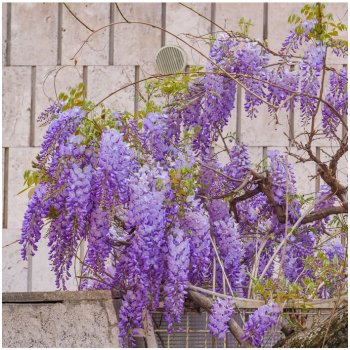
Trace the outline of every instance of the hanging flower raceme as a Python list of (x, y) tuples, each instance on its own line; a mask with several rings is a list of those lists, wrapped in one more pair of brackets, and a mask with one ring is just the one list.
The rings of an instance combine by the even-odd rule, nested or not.
[(328, 137), (331, 138), (335, 137), (337, 129), (340, 123), (340, 117), (332, 110), (330, 106), (334, 108), (334, 110), (340, 114), (340, 116), (346, 116), (348, 112), (348, 105), (347, 82), (347, 71), (345, 67), (344, 67), (338, 72), (331, 71), (329, 86), (329, 91), (325, 98), (325, 99), (330, 105), (324, 103), (322, 109), (322, 125), (324, 134)]
[(153, 155), (154, 159), (158, 161), (162, 161), (169, 153), (172, 149), (171, 144), (171, 140), (175, 141), (179, 137), (180, 131), (180, 126), (176, 123), (172, 122), (171, 117), (165, 114), (155, 113), (148, 113), (144, 119), (143, 128), (140, 138), (142, 145), (145, 149)]
[(234, 302), (231, 298), (227, 297), (226, 299), (217, 298), (214, 302), (211, 309), (211, 313), (209, 317), (209, 325), (208, 325), (210, 333), (214, 336), (220, 339), (224, 338), (227, 333), (228, 329), (228, 323), (232, 316), (234, 312)]
[(271, 301), (269, 304), (259, 307), (254, 313), (249, 316), (249, 320), (245, 323), (243, 331), (244, 331), (244, 335), (242, 340), (247, 341), (252, 341), (253, 346), (260, 347), (263, 345), (263, 338), (266, 332), (270, 329), (277, 324), (282, 308), (275, 303)]
[(171, 231), (168, 236), (167, 271), (164, 286), (164, 291), (165, 297), (164, 301), (165, 313), (165, 318), (167, 322), (169, 331), (172, 331), (175, 322), (180, 322), (184, 309), (184, 304), (186, 293), (186, 283), (188, 280), (189, 274), (190, 252), (189, 236), (179, 227), (175, 227)]
[(243, 144), (235, 144), (230, 151), (230, 161), (224, 168), (224, 172), (229, 176), (234, 179), (241, 180), (236, 182), (227, 180), (228, 184), (227, 185), (231, 187), (238, 187), (247, 175), (251, 164), (250, 160), (247, 146)]
[[(225, 272), (229, 280), (231, 286), (234, 290), (241, 287), (241, 282), (239, 278), (240, 274), (241, 261), (242, 253), (242, 243), (238, 234), (237, 228), (233, 218), (229, 218), (229, 219), (225, 221), (224, 220), (213, 222), (213, 235), (219, 251), (224, 266)], [(218, 287), (222, 286), (222, 278), (219, 277), (224, 275), (218, 266)]]
[[(65, 144), (69, 138), (73, 135), (86, 113), (78, 107), (74, 107), (73, 109), (67, 110), (63, 112), (59, 112), (56, 119), (52, 121), (46, 133), (38, 156), (39, 166), (42, 168), (49, 160), (59, 156), (55, 154), (59, 149), (60, 146)], [(51, 172), (54, 176), (56, 168), (51, 170)]]
[(320, 87), (320, 83), (319, 79), (323, 68), (326, 51), (325, 47), (321, 45), (310, 45), (304, 56), (303, 60), (300, 62), (299, 67), (301, 80), (300, 84), (301, 88), (300, 104), (301, 118), (302, 122), (306, 124), (309, 123), (310, 119), (315, 117), (318, 101), (317, 97), (319, 92)]
[(293, 197), (297, 194), (296, 191), (296, 180), (294, 171), (292, 166), (290, 162), (285, 158), (281, 152), (274, 150), (269, 152), (268, 156), (270, 160), (269, 174), (271, 178), (272, 182), (272, 188), (273, 190), (275, 203), (278, 205), (285, 206), (287, 200), (289, 204), (288, 213), (290, 222), (294, 222), (300, 217), (300, 213), (299, 202)]
[(34, 255), (34, 251), (37, 251), (37, 243), (41, 237), (41, 231), (43, 227), (44, 223), (44, 218), (49, 214), (51, 203), (50, 199), (45, 199), (45, 194), (46, 196), (49, 185), (41, 182), (37, 187), (28, 205), (24, 218), (22, 226), (22, 231), (21, 238), (19, 242), (22, 246), (21, 254), (23, 259), (27, 259), (28, 254), (30, 255)]
[[(337, 198), (333, 193), (330, 187), (326, 184), (322, 184), (318, 193), (316, 197), (315, 211), (318, 211), (324, 209), (331, 208), (335, 203), (337, 199)], [(313, 224), (314, 229), (315, 229), (318, 234), (322, 234), (326, 232), (326, 225), (329, 221), (330, 219), (331, 218), (327, 217), (323, 219), (315, 221)]]
[(190, 281), (194, 284), (200, 284), (208, 281), (210, 275), (211, 259), (212, 255), (210, 237), (210, 228), (209, 219), (203, 208), (200, 207), (186, 214), (182, 225), (185, 232), (188, 232), (190, 243), (190, 264), (191, 268), (190, 273)]

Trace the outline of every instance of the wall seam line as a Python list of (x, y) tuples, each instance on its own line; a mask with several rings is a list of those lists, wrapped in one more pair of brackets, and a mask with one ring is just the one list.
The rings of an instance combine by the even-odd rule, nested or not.
[(62, 17), (63, 13), (62, 8), (62, 3), (59, 3), (58, 6), (58, 19), (57, 38), (57, 64), (58, 66), (62, 65)]
[(4, 150), (4, 164), (3, 193), (3, 227), (4, 229), (8, 228), (8, 195), (9, 175), (9, 147), (5, 147)]
[(35, 147), (35, 135), (36, 115), (35, 105), (36, 97), (36, 66), (32, 66), (31, 69), (31, 99), (30, 120), (30, 125), (29, 146), (31, 147)]
[[(166, 29), (166, 11), (167, 3), (162, 3), (161, 6), (161, 27), (162, 29)], [(166, 38), (166, 34), (164, 30), (162, 30), (161, 33), (161, 47), (165, 46)]]
[(6, 55), (6, 66), (10, 66), (11, 64), (11, 32), (12, 12), (12, 8), (11, 3), (7, 3), (7, 18), (6, 31), (7, 29), (6, 36)]
[[(114, 30), (114, 26), (110, 26), (109, 29), (109, 65), (114, 65), (114, 36), (115, 32)], [(115, 5), (114, 3), (110, 3), (110, 24), (114, 23), (115, 19)]]

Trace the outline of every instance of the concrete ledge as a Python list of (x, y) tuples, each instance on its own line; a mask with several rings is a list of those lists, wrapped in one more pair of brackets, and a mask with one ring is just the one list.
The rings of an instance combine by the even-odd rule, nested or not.
[(22, 292), (2, 293), (2, 303), (18, 303), (57, 302), (68, 301), (91, 300), (102, 300), (117, 299), (121, 298), (120, 293), (106, 290), (97, 290), (95, 291), (66, 291), (44, 292)]

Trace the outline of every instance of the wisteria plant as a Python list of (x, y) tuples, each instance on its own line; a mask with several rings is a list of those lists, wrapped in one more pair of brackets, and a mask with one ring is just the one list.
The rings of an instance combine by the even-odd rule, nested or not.
[[(31, 197), (23, 223), (21, 243), (23, 260), (36, 252), (38, 241), (44, 236), (48, 239), (50, 263), (59, 289), (65, 289), (75, 260), (80, 260), (79, 289), (114, 289), (121, 293), (123, 300), (119, 315), (120, 339), (123, 346), (135, 345), (135, 329), (142, 328), (144, 316), (163, 305), (169, 333), (181, 319), (187, 299), (208, 301), (211, 306), (209, 324), (212, 335), (221, 338), (230, 330), (241, 345), (263, 346), (264, 332), (280, 323), (285, 303), (292, 299), (310, 300), (338, 296), (346, 289), (347, 205), (347, 185), (339, 182), (338, 163), (347, 153), (347, 73), (345, 68), (335, 69), (327, 64), (330, 57), (347, 56), (347, 42), (339, 37), (339, 32), (347, 29), (343, 24), (335, 22), (331, 14), (326, 14), (324, 4), (304, 6), (301, 16), (292, 15), (289, 19), (293, 27), (277, 53), (265, 43), (248, 37), (246, 28), (242, 33), (228, 32), (219, 27), (220, 32), (209, 40), (211, 46), (206, 67), (191, 67), (189, 71), (166, 76), (159, 75), (147, 81), (141, 100), (143, 107), (135, 113), (109, 110), (102, 102), (88, 101), (83, 83), (68, 93), (61, 93), (56, 101), (40, 115), (39, 121), (49, 126), (32, 170), (24, 173)], [(285, 152), (270, 149), (262, 163), (252, 164), (248, 148), (225, 129), (236, 106), (238, 89), (243, 92), (244, 114), (253, 121), (267, 104), (271, 121), (287, 123), (290, 110), (299, 113), (303, 132), (288, 138), (291, 146)], [(324, 183), (316, 197), (299, 194), (293, 165), (294, 161), (317, 164), (317, 175)], [(240, 312), (235, 303), (235, 297), (261, 299), (267, 303), (252, 314), (242, 329), (232, 316)], [(321, 138), (331, 141), (336, 150), (326, 161), (315, 152), (314, 143)], [(84, 259), (78, 252), (83, 241), (86, 247)], [(223, 151), (228, 162), (219, 161)]]

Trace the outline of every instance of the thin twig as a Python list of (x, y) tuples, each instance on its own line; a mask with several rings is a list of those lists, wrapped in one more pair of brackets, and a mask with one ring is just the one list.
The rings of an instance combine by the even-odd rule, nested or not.
[(66, 3), (63, 3), (63, 4), (72, 16), (87, 29), (91, 32), (93, 33), (96, 32), (92, 29), (85, 23), (80, 19), (78, 17), (68, 6)]

